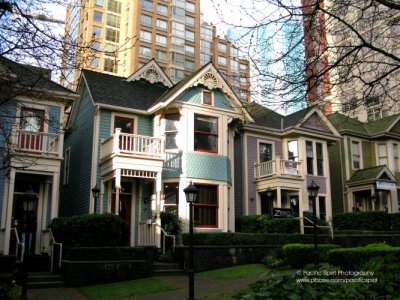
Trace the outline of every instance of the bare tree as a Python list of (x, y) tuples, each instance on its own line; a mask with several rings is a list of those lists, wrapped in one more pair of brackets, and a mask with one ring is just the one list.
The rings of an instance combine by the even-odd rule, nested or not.
[[(327, 113), (337, 110), (357, 116), (362, 120), (371, 119), (384, 116), (391, 111), (399, 111), (397, 96), (399, 91), (400, 46), (399, 42), (400, 26), (400, 6), (398, 1), (388, 0), (282, 0), (224, 1), (233, 6), (229, 9), (219, 5), (217, 0), (212, 0), (222, 22), (234, 29), (235, 35), (229, 37), (239, 44), (251, 60), (254, 77), (252, 83), (259, 86), (263, 100), (269, 105), (281, 104), (285, 108), (292, 105), (296, 106), (307, 98), (307, 103), (322, 102)], [(234, 9), (241, 11), (242, 19), (234, 22), (225, 17), (224, 11)]]

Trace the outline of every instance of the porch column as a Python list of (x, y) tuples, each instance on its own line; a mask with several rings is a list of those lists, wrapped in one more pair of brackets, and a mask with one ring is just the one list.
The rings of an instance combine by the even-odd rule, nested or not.
[(282, 206), (281, 191), (281, 187), (277, 187), (277, 208), (281, 208)]
[(58, 173), (54, 173), (53, 177), (52, 188), (52, 195), (51, 204), (52, 202), (51, 210), (51, 214), (50, 218), (52, 219), (58, 217), (59, 207), (59, 180), (60, 174)]
[(104, 182), (103, 178), (100, 178), (100, 198), (99, 196), (100, 200), (100, 214), (103, 214), (104, 206)]
[(157, 235), (156, 244), (157, 248), (161, 248), (161, 220), (160, 216), (161, 200), (161, 189), (162, 185), (161, 172), (158, 172), (156, 178), (155, 186), (156, 200), (156, 223), (160, 226), (156, 226), (156, 237)]
[(9, 253), (10, 240), (11, 230), (11, 222), (13, 203), (13, 198), (15, 182), (15, 176), (16, 174), (15, 169), (11, 168), (9, 176), (9, 181), (8, 194), (7, 205), (5, 227), (5, 234), (4, 249), (3, 251), (4, 255), (8, 255)]
[(119, 198), (121, 186), (121, 169), (116, 169), (115, 184), (116, 193), (115, 200), (115, 214), (118, 215), (119, 215)]

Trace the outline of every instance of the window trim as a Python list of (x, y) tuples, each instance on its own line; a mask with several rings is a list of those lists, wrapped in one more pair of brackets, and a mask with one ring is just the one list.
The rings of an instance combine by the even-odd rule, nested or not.
[[(202, 91), (202, 104), (205, 105), (213, 106), (214, 104), (214, 92), (210, 90), (204, 89)], [(209, 94), (210, 96), (210, 103), (205, 102), (204, 94), (205, 96), (205, 94)]]
[(177, 115), (178, 117), (179, 118), (175, 121), (178, 121), (179, 123), (181, 116), (179, 112), (173, 112), (169, 113), (166, 113), (164, 117), (165, 121), (165, 126), (164, 130), (165, 138), (165, 150), (167, 151), (171, 151), (179, 149), (179, 148), (178, 144), (176, 148), (167, 148), (167, 134), (175, 134), (175, 139), (179, 131), (179, 127), (174, 129), (175, 130), (167, 130), (167, 115)]
[[(389, 158), (388, 147), (387, 143), (379, 142), (377, 143), (376, 144), (377, 161), (377, 165), (383, 165), (380, 161), (381, 159), (385, 159), (386, 160), (386, 164), (384, 165), (388, 166), (389, 164)], [(385, 155), (383, 156), (380, 155), (380, 150), (379, 152), (380, 146), (384, 146), (385, 150)]]
[(271, 154), (271, 160), (274, 160), (275, 158), (275, 143), (271, 140), (258, 139), (257, 142), (257, 162), (260, 163), (260, 144), (270, 144), (272, 146), (271, 149), (272, 153)]
[[(352, 170), (359, 170), (363, 168), (362, 160), (361, 141), (359, 140), (352, 139), (350, 140), (350, 144), (351, 162), (351, 166)], [(357, 143), (359, 163), (359, 168), (355, 168), (354, 165), (354, 158), (353, 147), (353, 143)]]
[[(168, 207), (176, 208), (176, 211), (179, 216), (179, 181), (174, 181), (172, 182), (164, 182), (163, 185), (163, 201), (164, 199), (163, 211), (166, 211), (165, 208), (170, 208)], [(168, 185), (175, 186), (176, 190), (176, 200), (175, 204), (166, 204), (165, 199), (165, 189), (166, 185)]]
[[(195, 149), (195, 145), (193, 145), (193, 150), (196, 152), (210, 153), (217, 154), (219, 153), (219, 122), (218, 117), (211, 116), (207, 115), (199, 114), (194, 114), (193, 125), (193, 134), (194, 132), (193, 139), (196, 133), (211, 135), (216, 136), (216, 149), (215, 151), (200, 149)], [(196, 120), (196, 116), (199, 117), (212, 118), (216, 120), (216, 128), (217, 133), (215, 134), (210, 133), (201, 131), (197, 131), (194, 129), (195, 127), (194, 125)]]
[(134, 115), (121, 113), (113, 112), (111, 115), (111, 121), (110, 136), (114, 135), (115, 131), (115, 120), (116, 118), (127, 119), (133, 119), (133, 133), (130, 134), (138, 135), (137, 134), (138, 124), (138, 120), (137, 116)]
[(215, 213), (216, 215), (216, 224), (215, 226), (205, 225), (198, 225), (194, 224), (194, 227), (197, 228), (220, 228), (218, 227), (219, 221), (219, 185), (217, 184), (197, 183), (193, 183), (195, 186), (200, 187), (198, 186), (216, 187), (216, 203), (218, 203), (214, 205), (208, 204), (199, 204), (198, 199), (193, 204), (193, 214), (196, 207), (215, 207), (216, 209)]

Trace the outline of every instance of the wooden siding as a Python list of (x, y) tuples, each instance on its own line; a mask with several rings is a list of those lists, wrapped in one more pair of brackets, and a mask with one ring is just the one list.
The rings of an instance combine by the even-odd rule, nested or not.
[(231, 172), (230, 161), (228, 157), (220, 155), (207, 154), (195, 152), (187, 152), (187, 177), (222, 181), (231, 183)]
[(334, 143), (336, 144), (328, 146), (329, 162), (331, 186), (335, 187), (331, 189), (332, 209), (333, 215), (340, 213), (344, 211), (343, 202), (343, 188), (342, 184), (343, 180), (342, 175), (343, 177), (343, 168), (346, 167), (342, 164), (342, 160), (340, 156), (341, 150), (341, 143)]
[(322, 132), (330, 132), (321, 120), (322, 119), (318, 116), (319, 115), (315, 113), (303, 123), (300, 127), (305, 128), (306, 128)]
[(61, 110), (59, 106), (51, 106), (50, 108), (49, 106), (48, 127), (48, 132), (51, 133), (57, 133), (57, 135), (60, 131), (60, 116)]
[(367, 141), (362, 141), (361, 146), (362, 155), (363, 161), (363, 168), (369, 168), (377, 165), (376, 164), (376, 163), (374, 147), (374, 143)]
[(327, 185), (326, 183), (327, 179), (326, 177), (314, 176), (307, 176), (306, 183), (308, 187), (311, 183), (313, 179), (316, 185), (317, 184), (319, 187), (319, 194), (326, 194), (327, 192)]
[(153, 116), (138, 115), (138, 126), (137, 131), (138, 135), (151, 136), (153, 136)]
[[(202, 88), (200, 87), (195, 87), (188, 90), (183, 94), (180, 96), (179, 101), (186, 102), (194, 103), (197, 104), (201, 104), (202, 98)], [(213, 106), (219, 108), (233, 111), (235, 110), (227, 98), (226, 95), (219, 90), (214, 90), (214, 101)]]
[[(252, 136), (248, 136), (247, 139), (247, 163), (246, 168), (247, 166), (248, 179), (247, 177), (248, 183), (248, 199), (246, 199), (246, 200), (248, 204), (248, 215), (252, 215), (256, 214), (256, 191), (254, 183), (254, 162), (258, 162), (257, 153), (257, 144), (258, 146), (257, 138)], [(253, 199), (253, 201), (250, 200)]]
[(60, 216), (67, 216), (85, 213), (89, 213), (89, 204), (91, 188), (91, 180), (90, 176), (91, 172), (93, 136), (93, 122), (95, 109), (93, 105), (89, 94), (86, 88), (84, 88), (81, 98), (75, 123), (70, 134), (66, 136), (65, 143), (65, 149), (71, 147), (69, 184), (61, 187)]
[(275, 156), (279, 156), (282, 159), (287, 159), (287, 156), (286, 158), (283, 152), (283, 142), (281, 141), (276, 141), (274, 142), (275, 152)]
[(234, 144), (234, 164), (235, 168), (234, 171), (234, 189), (235, 211), (235, 218), (237, 219), (244, 215), (243, 202), (243, 148), (242, 150), (243, 144), (243, 140), (242, 136), (235, 137)]

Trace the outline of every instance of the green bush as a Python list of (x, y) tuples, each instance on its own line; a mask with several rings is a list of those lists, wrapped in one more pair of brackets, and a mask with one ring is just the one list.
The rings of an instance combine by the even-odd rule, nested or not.
[[(314, 244), (287, 244), (282, 247), (284, 253), (285, 259), (292, 267), (296, 268), (300, 268), (304, 267), (308, 263), (312, 263), (314, 260)], [(327, 251), (341, 247), (339, 245), (329, 244), (319, 244), (317, 248), (318, 248), (319, 260), (320, 262), (324, 262), (328, 261)]]
[(127, 246), (129, 239), (129, 226), (121, 217), (111, 214), (86, 214), (69, 217), (61, 217), (52, 220), (51, 228), (57, 242), (61, 242), (65, 248), (76, 247), (90, 247), (113, 246)]
[(370, 244), (366, 246), (361, 247), (334, 249), (328, 252), (328, 260), (330, 264), (338, 267), (344, 270), (360, 270), (364, 264), (368, 262), (372, 258), (381, 256), (382, 257), (394, 254), (399, 258), (398, 262), (400, 262), (400, 247), (393, 247), (389, 245), (381, 243), (382, 244)]
[(181, 223), (182, 223), (178, 216), (176, 212), (161, 212), (160, 215), (162, 228), (169, 234), (177, 236), (181, 233)]
[(338, 214), (333, 217), (333, 226), (335, 230), (359, 230), (382, 231), (400, 231), (400, 214), (389, 214), (385, 212), (381, 211), (369, 211), (367, 212), (356, 212), (344, 213)]
[(300, 223), (298, 219), (290, 218), (272, 219), (266, 215), (253, 215), (249, 216), (245, 216), (239, 219), (241, 230), (241, 232), (248, 233), (295, 233), (299, 232), (300, 227)]
[(0, 270), (0, 274), (9, 273), (13, 273), (15, 272), (16, 264), (16, 256), (12, 255), (0, 255), (0, 266), (1, 266)]
[[(304, 211), (302, 216), (308, 219), (304, 219), (304, 225), (307, 226), (314, 226), (312, 225), (314, 224), (307, 220), (309, 220), (313, 221), (314, 218), (312, 213), (308, 211)], [(327, 221), (317, 218), (317, 226), (328, 226), (328, 225)], [(323, 228), (317, 227), (317, 230), (318, 234), (326, 233), (330, 232), (328, 228)], [(308, 234), (312, 234), (313, 232), (313, 228), (307, 227), (304, 229), (304, 233)]]
[(21, 290), (19, 286), (13, 281), (11, 282), (0, 282), (0, 299), (5, 300), (15, 300), (20, 299), (21, 295)]
[(110, 260), (137, 260), (146, 258), (145, 247), (73, 247), (68, 249), (68, 253), (65, 258), (69, 260), (78, 261), (87, 261)]

